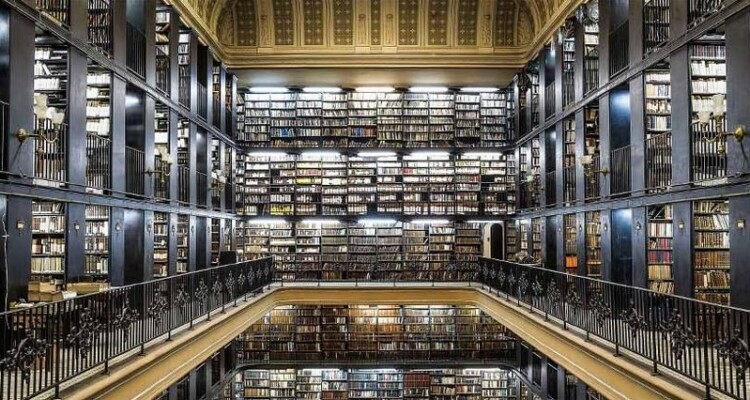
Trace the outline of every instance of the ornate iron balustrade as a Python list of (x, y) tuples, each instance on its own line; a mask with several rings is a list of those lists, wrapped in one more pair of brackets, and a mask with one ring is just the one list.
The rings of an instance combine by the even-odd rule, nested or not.
[(196, 172), (197, 201), (197, 205), (202, 207), (206, 207), (208, 200), (207, 198), (209, 189), (208, 182), (208, 178), (206, 174), (200, 172)]
[(653, 136), (645, 140), (645, 148), (646, 188), (653, 192), (658, 192), (666, 190), (671, 186), (672, 178), (672, 136), (671, 132), (667, 132)]
[(616, 28), (610, 33), (608, 38), (609, 42), (610, 55), (609, 64), (609, 74), (611, 78), (627, 68), (629, 64), (629, 54), (628, 50), (629, 42), (629, 25), (628, 21), (626, 21)]
[(144, 33), (128, 22), (126, 30), (127, 41), (126, 62), (127, 67), (133, 72), (142, 77), (145, 77), (146, 67), (146, 38)]
[(87, 187), (97, 189), (107, 189), (111, 188), (111, 142), (109, 138), (104, 137), (89, 133), (86, 140), (86, 153), (87, 157), (86, 174)]
[(620, 195), (629, 194), (631, 191), (631, 171), (632, 167), (631, 160), (631, 148), (629, 145), (610, 151), (610, 158), (611, 169), (610, 180), (610, 190), (612, 195)]
[(0, 348), (4, 357), (0, 360), (0, 397), (4, 399), (27, 399), (43, 393), (53, 393), (59, 398), (60, 384), (98, 367), (107, 372), (110, 361), (119, 356), (140, 348), (142, 352), (146, 344), (161, 337), (169, 338), (175, 329), (188, 325), (192, 326), (199, 318), (210, 318), (213, 313), (229, 306), (270, 284), (274, 276), (271, 258), (256, 260), (207, 269), (77, 297), (70, 299), (1, 313), (4, 326)]
[(143, 151), (127, 146), (125, 150), (126, 166), (126, 192), (130, 194), (141, 195), (145, 194), (145, 176), (146, 172), (145, 165), (145, 155)]
[(478, 280), (499, 295), (515, 300), (518, 305), (544, 313), (546, 319), (562, 323), (563, 327), (573, 326), (584, 331), (587, 337), (596, 336), (611, 344), (618, 355), (622, 348), (643, 357), (650, 363), (654, 373), (661, 367), (674, 371), (704, 386), (707, 398), (711, 398), (711, 392), (719, 392), (738, 398), (747, 398), (747, 381), (750, 365), (750, 351), (747, 346), (750, 333), (750, 311), (652, 291), (646, 289), (618, 284), (526, 265), (482, 257), (479, 262)]
[(35, 120), (35, 128), (34, 137), (32, 137), (34, 149), (34, 177), (40, 181), (40, 184), (54, 184), (66, 182), (67, 178), (67, 148), (68, 126), (63, 123), (59, 124), (55, 123), (48, 119), (42, 120)]

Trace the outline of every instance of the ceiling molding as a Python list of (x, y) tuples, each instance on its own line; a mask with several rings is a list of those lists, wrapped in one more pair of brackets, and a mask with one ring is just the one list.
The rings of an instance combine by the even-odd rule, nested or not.
[[(273, 17), (267, 18), (274, 0), (217, 0), (202, 6), (212, 8), (197, 13), (195, 0), (170, 0), (184, 22), (195, 31), (203, 43), (212, 48), (215, 56), (230, 68), (328, 68), (373, 66), (395, 68), (403, 67), (478, 68), (520, 68), (536, 55), (550, 41), (558, 27), (585, 0), (540, 0), (555, 10), (549, 16), (537, 0), (477, 0), (475, 12), (476, 26), (463, 20), (463, 26), (476, 27), (475, 45), (459, 45), (458, 33), (444, 30), (458, 30), (457, 14), (459, 8), (449, 0), (380, 0), (380, 15), (375, 17), (380, 22), (375, 33), (387, 30), (391, 33), (381, 33), (383, 40), (372, 41), (373, 7), (363, 7), (360, 0), (344, 0), (352, 5), (351, 18), (352, 40), (338, 40), (348, 45), (334, 45), (334, 33), (330, 32), (325, 36), (307, 40), (321, 45), (304, 45), (305, 35), (321, 31), (319, 21), (305, 25), (303, 11), (306, 0), (289, 0), (294, 14), (290, 22), (293, 30), (290, 45), (274, 45)], [(236, 1), (254, 1), (253, 6), (263, 14), (256, 17), (257, 46), (229, 45), (221, 42), (216, 27), (220, 24), (225, 7), (236, 7)], [(527, 9), (533, 26), (529, 43), (497, 47), (495, 28), (497, 5), (502, 1), (515, 5), (513, 32), (515, 43), (519, 40), (518, 20), (522, 2)], [(317, 0), (316, 5), (322, 4), (326, 10), (322, 14), (324, 30), (331, 30), (334, 24), (333, 0)], [(416, 25), (399, 25), (398, 4), (411, 6), (407, 18), (419, 15)], [(410, 33), (418, 35), (416, 39), (407, 37), (399, 44), (399, 36), (404, 29), (411, 29)], [(437, 31), (441, 32), (437, 40), (427, 37)], [(442, 43), (447, 39), (447, 45), (432, 45), (428, 42)], [(447, 18), (447, 24), (443, 21), (432, 22), (436, 18)], [(233, 20), (232, 30), (236, 30), (237, 21)], [(493, 37), (488, 44), (487, 35)], [(402, 43), (417, 43), (410, 46)]]

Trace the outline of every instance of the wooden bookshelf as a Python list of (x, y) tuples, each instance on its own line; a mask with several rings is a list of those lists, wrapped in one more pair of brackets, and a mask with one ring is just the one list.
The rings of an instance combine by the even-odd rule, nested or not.
[(505, 220), (505, 251), (506, 259), (510, 260), (520, 251), (519, 244), (520, 236), (519, 229), (519, 224), (517, 220)]
[(694, 255), (694, 290), (696, 299), (727, 305), (730, 304), (730, 293), (729, 218), (729, 204), (726, 199), (715, 200), (697, 201), (693, 203)]
[(563, 182), (564, 204), (573, 204), (577, 199), (577, 177), (576, 167), (577, 163), (576, 144), (576, 125), (575, 118), (570, 118), (563, 121)]
[[(575, 66), (576, 62), (575, 49), (576, 45), (575, 38), (575, 29), (567, 29), (563, 38), (562, 45), (562, 103), (564, 107), (570, 105), (575, 99)], [(566, 22), (565, 26), (567, 27), (568, 23)]]
[(87, 135), (86, 146), (87, 163), (86, 168), (86, 176), (87, 186), (91, 189), (106, 189), (110, 187), (110, 163), (111, 143), (110, 139), (111, 123), (111, 73), (107, 70), (90, 61), (88, 65), (86, 95), (86, 131)]
[(455, 125), (456, 123), (455, 137), (456, 145), (462, 147), (479, 147), (481, 140), (481, 132), (482, 122), (480, 116), (480, 103), (481, 93), (458, 93), (455, 98)]
[(66, 213), (64, 203), (33, 200), (32, 205), (31, 238), (31, 275), (55, 276), (62, 277), (65, 272), (66, 258)]
[(645, 0), (643, 7), (643, 34), (644, 54), (648, 54), (656, 50), (665, 42), (669, 40), (670, 22), (670, 12), (669, 8), (670, 4), (670, 0)]
[(179, 103), (186, 108), (190, 108), (191, 104), (191, 85), (190, 81), (191, 71), (190, 49), (192, 40), (192, 33), (189, 31), (182, 31), (179, 33), (178, 56), (178, 77)]
[(89, 276), (100, 277), (107, 277), (109, 272), (110, 246), (110, 207), (102, 206), (87, 205), (85, 208), (85, 217), (86, 219), (84, 273)]
[(481, 139), (482, 141), (479, 146), (469, 146), (472, 147), (501, 147), (510, 145), (513, 139), (509, 130), (508, 108), (507, 97), (511, 97), (505, 92), (491, 92), (489, 93), (480, 93)]
[[(52, 36), (43, 31), (38, 31), (35, 39), (34, 90), (35, 118), (34, 131), (40, 137), (34, 140), (34, 184), (49, 186), (61, 186), (67, 179), (67, 157), (66, 153), (68, 112), (68, 47)], [(44, 3), (50, 6), (57, 2), (49, 0)]]
[(724, 138), (715, 140), (717, 133), (726, 131), (726, 95), (727, 91), (726, 72), (726, 49), (723, 34), (709, 34), (689, 46), (691, 90), (691, 120), (696, 122), (691, 124), (692, 144), (692, 181), (698, 181), (698, 185), (714, 185), (726, 182), (726, 156), (725, 151), (726, 143)]
[(564, 247), (565, 272), (578, 275), (578, 237), (577, 218), (575, 214), (564, 214), (563, 219)]
[(176, 272), (179, 274), (188, 272), (190, 237), (191, 233), (190, 216), (182, 214), (177, 216), (176, 245), (177, 250), (176, 259)]
[[(597, 106), (584, 107), (584, 156), (589, 157), (593, 160), (598, 160), (600, 154), (599, 117), (599, 110)], [(601, 177), (600, 166), (592, 163), (590, 167), (584, 167), (584, 198), (586, 202), (595, 201), (600, 198), (600, 185)]]
[(518, 223), (519, 227), (519, 231), (520, 241), (519, 251), (525, 252), (531, 256), (530, 238), (529, 234), (531, 227), (531, 220), (519, 220)]
[(672, 114), (671, 103), (671, 78), (668, 64), (661, 64), (654, 68), (650, 69), (644, 74), (645, 88), (645, 107), (646, 161), (647, 179), (646, 186), (654, 191), (666, 190), (671, 184), (672, 169), (671, 144)]
[(648, 288), (662, 293), (673, 294), (674, 290), (673, 257), (674, 240), (673, 227), (673, 211), (671, 205), (649, 206), (648, 212), (647, 267)]
[(281, 222), (279, 223), (268, 224), (269, 240), (268, 238), (269, 250), (269, 255), (273, 257), (279, 279), (286, 280), (294, 280), (296, 277), (295, 257), (296, 251), (296, 242), (293, 231), (293, 224), (289, 222)]
[(220, 246), (221, 236), (221, 219), (217, 218), (210, 218), (210, 236), (211, 266), (218, 266), (219, 262), (219, 255), (221, 250)]
[(152, 221), (153, 237), (153, 244), (154, 248), (153, 255), (153, 277), (158, 278), (167, 277), (169, 274), (169, 244), (170, 232), (169, 221), (170, 217), (168, 213), (154, 212), (153, 223)]
[(532, 234), (532, 249), (531, 254), (537, 262), (542, 262), (542, 218), (532, 218), (531, 222)]
[(110, 0), (88, 0), (88, 24), (87, 24), (89, 44), (99, 49), (109, 56), (112, 52), (112, 10)]
[(586, 276), (597, 279), (601, 278), (602, 262), (601, 237), (601, 215), (599, 211), (590, 211), (585, 213), (585, 232), (586, 254)]
[(584, 57), (583, 61), (584, 73), (584, 95), (598, 88), (599, 84), (599, 28), (598, 21), (588, 21), (583, 24), (584, 28)]

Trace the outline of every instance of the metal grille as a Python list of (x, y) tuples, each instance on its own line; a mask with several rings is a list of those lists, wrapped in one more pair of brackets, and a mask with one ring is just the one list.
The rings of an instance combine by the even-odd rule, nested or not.
[(34, 177), (46, 181), (65, 182), (67, 177), (67, 169), (66, 144), (68, 132), (68, 127), (64, 124), (53, 124), (51, 120), (45, 119), (44, 121), (36, 120), (34, 143)]
[(629, 145), (610, 151), (610, 163), (611, 167), (610, 176), (610, 189), (612, 195), (626, 194), (631, 191), (631, 148)]
[(170, 186), (171, 164), (168, 163), (162, 160), (161, 156), (157, 155), (154, 160), (154, 171), (151, 175), (153, 180), (154, 192), (154, 197), (161, 199), (170, 199)]
[(86, 155), (87, 155), (86, 178), (88, 188), (107, 189), (111, 188), (111, 180), (110, 176), (111, 166), (111, 143), (110, 139), (93, 134), (87, 134)]
[(110, 0), (88, 0), (88, 39), (90, 44), (98, 48), (107, 55), (112, 55), (112, 12)]
[(207, 175), (200, 172), (196, 172), (197, 197), (197, 205), (203, 207), (207, 206), (208, 182)]
[(725, 4), (725, 0), (690, 0), (689, 4), (688, 15), (690, 24), (695, 24), (699, 23), (706, 18), (717, 12), (723, 8)]
[(600, 185), (601, 163), (599, 154), (592, 157), (592, 161), (590, 165), (584, 167), (585, 178), (584, 191), (586, 202), (600, 198)]
[(178, 172), (178, 194), (179, 192), (178, 201), (184, 203), (190, 203), (190, 170), (188, 167), (181, 165), (177, 166)]
[(725, 126), (718, 127), (716, 123), (717, 122), (713, 121), (707, 125), (694, 124), (692, 128), (693, 133), (692, 154), (692, 180), (700, 183), (704, 185), (717, 184), (722, 183), (726, 177), (726, 167), (727, 163), (725, 151), (726, 147), (726, 139), (722, 137), (717, 138), (717, 132), (725, 132)]
[(143, 195), (145, 192), (144, 178), (145, 172), (145, 156), (143, 151), (126, 146), (125, 152), (126, 158), (126, 192), (130, 194)]
[(128, 22), (126, 32), (127, 40), (126, 65), (133, 72), (145, 78), (146, 63), (145, 61), (146, 39), (144, 33), (129, 23)]
[(564, 192), (564, 203), (572, 203), (577, 200), (576, 195), (576, 166), (574, 165), (563, 168)]
[(665, 190), (671, 186), (672, 180), (672, 137), (671, 132), (666, 132), (646, 139), (645, 146), (646, 188), (652, 192), (656, 192)]
[(614, 76), (628, 67), (629, 63), (629, 58), (628, 47), (629, 41), (628, 37), (629, 25), (627, 21), (626, 21), (609, 34), (609, 48), (610, 52), (609, 69), (610, 76)]
[(171, 88), (170, 81), (170, 60), (169, 56), (162, 51), (157, 45), (155, 48), (156, 55), (155, 59), (156, 69), (156, 84), (157, 88), (161, 90), (165, 93), (169, 93)]

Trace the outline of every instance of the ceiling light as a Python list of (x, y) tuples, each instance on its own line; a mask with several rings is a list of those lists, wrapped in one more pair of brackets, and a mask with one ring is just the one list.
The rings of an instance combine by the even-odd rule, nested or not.
[(416, 219), (411, 221), (412, 224), (421, 224), (425, 225), (436, 224), (449, 224), (450, 222), (449, 220), (445, 219)]
[(253, 93), (285, 93), (289, 91), (289, 89), (285, 87), (252, 87), (248, 90)]
[(309, 159), (310, 158), (320, 159), (318, 158), (331, 158), (340, 157), (340, 153), (339, 152), (331, 151), (308, 151), (301, 153), (301, 157)]
[(465, 87), (460, 89), (460, 91), (465, 92), (479, 93), (488, 92), (495, 92), (499, 91), (499, 88), (491, 87)]
[(339, 87), (304, 87), (303, 90), (304, 92), (323, 93), (333, 93), (340, 92), (343, 90)]
[(447, 87), (439, 86), (418, 86), (416, 87), (410, 87), (409, 90), (411, 92), (424, 93), (445, 92), (449, 90)]
[(337, 224), (341, 222), (340, 221), (336, 219), (305, 219), (300, 222), (308, 224), (327, 225)]
[(255, 224), (270, 225), (274, 225), (286, 223), (286, 220), (282, 218), (260, 218), (256, 219), (253, 219), (249, 220), (250, 223)]
[(396, 156), (396, 152), (380, 151), (364, 151), (358, 153), (358, 157), (391, 157)]
[(380, 93), (391, 92), (395, 91), (395, 87), (383, 86), (369, 86), (365, 87), (359, 87), (355, 89), (356, 92), (375, 93)]
[(374, 218), (366, 218), (358, 220), (358, 224), (363, 225), (383, 225), (394, 224), (398, 222), (394, 219)]

